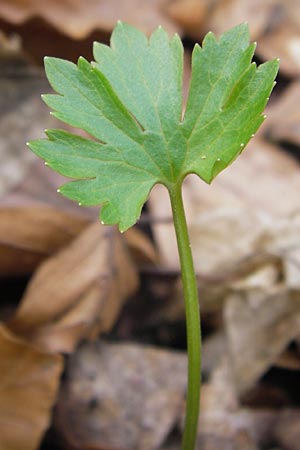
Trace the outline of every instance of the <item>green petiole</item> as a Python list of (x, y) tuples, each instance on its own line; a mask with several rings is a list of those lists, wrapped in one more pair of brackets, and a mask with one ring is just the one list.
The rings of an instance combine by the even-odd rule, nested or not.
[(191, 450), (195, 448), (199, 411), (201, 380), (201, 331), (197, 284), (191, 249), (182, 197), (181, 184), (169, 189), (173, 218), (179, 254), (184, 294), (185, 303), (187, 338), (188, 362), (188, 381), (186, 411), (185, 424), (182, 445), (182, 450)]

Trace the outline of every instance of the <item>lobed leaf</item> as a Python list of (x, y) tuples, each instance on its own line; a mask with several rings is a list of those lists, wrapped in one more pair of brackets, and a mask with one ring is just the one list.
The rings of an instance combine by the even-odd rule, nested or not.
[(239, 25), (221, 36), (218, 41), (211, 32), (205, 37), (202, 47), (196, 45), (193, 52), (190, 88), (185, 114), (182, 118), (182, 93), (183, 47), (180, 39), (176, 34), (171, 40), (160, 26), (148, 39), (135, 28), (119, 22), (113, 31), (110, 47), (99, 43), (94, 44), (94, 62), (89, 63), (81, 57), (77, 65), (57, 58), (45, 58), (46, 74), (57, 95), (47, 95), (43, 97), (57, 118), (88, 133), (92, 138), (85, 138), (59, 130), (47, 130), (47, 138), (29, 143), (30, 148), (56, 171), (75, 180), (64, 185), (60, 190), (62, 194), (84, 205), (102, 205), (101, 220), (107, 224), (118, 223), (120, 230), (125, 230), (135, 223), (152, 187), (158, 182), (169, 188), (181, 182), (188, 173), (195, 173), (208, 183), (238, 156), (264, 119), (263, 111), (274, 84), (274, 79), (278, 69), (278, 61), (274, 60), (257, 67), (251, 61), (255, 48), (254, 44), (249, 45), (249, 32), (246, 24)]

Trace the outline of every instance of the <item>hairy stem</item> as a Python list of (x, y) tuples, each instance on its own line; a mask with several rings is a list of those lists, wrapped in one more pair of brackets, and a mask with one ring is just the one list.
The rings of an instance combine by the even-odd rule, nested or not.
[(182, 450), (192, 450), (195, 448), (199, 411), (199, 407), (201, 380), (201, 339), (200, 316), (197, 285), (190, 243), (182, 198), (181, 185), (169, 189), (173, 216), (180, 261), (185, 303), (187, 338), (188, 362), (188, 381), (186, 411), (185, 425), (182, 443)]

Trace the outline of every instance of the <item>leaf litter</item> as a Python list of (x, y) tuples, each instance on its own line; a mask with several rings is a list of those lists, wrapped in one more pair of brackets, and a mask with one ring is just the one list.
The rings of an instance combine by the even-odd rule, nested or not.
[(76, 354), (71, 357), (68, 363), (68, 377), (62, 385), (60, 398), (58, 406), (57, 427), (70, 445), (75, 444), (80, 448), (109, 449), (127, 450), (132, 449), (149, 450), (158, 448), (179, 419), (183, 404), (186, 379), (185, 371), (186, 355), (176, 352), (127, 343), (111, 343), (106, 341), (96, 344), (88, 344), (81, 346)]
[[(297, 238), (297, 212), (298, 206), (297, 195), (299, 191), (297, 166), (285, 155), (277, 151), (262, 141), (257, 147), (257, 153), (264, 149), (258, 163), (254, 160), (245, 160), (245, 165), (242, 171), (241, 178), (245, 177), (251, 181), (251, 189), (242, 189), (241, 200), (239, 198), (239, 183), (235, 184), (233, 177), (229, 173), (226, 181), (207, 200), (207, 192), (197, 201), (196, 215), (191, 211), (191, 226), (197, 228), (199, 222), (205, 224), (205, 218), (200, 221), (202, 213), (209, 215), (211, 210), (214, 217), (218, 218), (222, 217), (226, 218), (228, 213), (231, 218), (236, 217), (237, 223), (244, 213), (245, 221), (250, 218), (250, 224), (258, 222), (259, 228), (254, 227), (254, 235), (258, 233), (258, 240), (252, 240), (265, 253), (261, 256), (256, 247), (253, 254), (250, 250), (250, 259), (246, 255), (241, 264), (241, 259), (237, 257), (237, 262), (232, 261), (232, 267), (229, 268), (222, 263), (218, 266), (218, 273), (214, 276), (209, 273), (205, 275), (201, 274), (201, 267), (199, 267), (199, 279), (200, 287), (207, 296), (208, 302), (205, 307), (209, 309), (210, 302), (215, 298), (214, 291), (218, 291), (213, 314), (223, 313), (228, 301), (229, 309), (232, 304), (232, 298), (239, 299), (251, 298), (251, 301), (256, 302), (256, 311), (259, 311), (259, 301), (263, 305), (268, 303), (268, 295), (272, 286), (279, 294), (282, 287), (278, 281), (282, 279), (281, 284), (289, 286), (287, 296), (291, 296), (291, 291), (297, 291), (299, 280), (297, 265), (297, 246), (295, 242)], [(237, 442), (239, 443), (238, 449), (243, 448), (241, 443), (254, 445), (258, 448), (269, 446), (274, 442), (283, 449), (298, 450), (297, 444), (299, 440), (295, 432), (299, 418), (299, 411), (297, 407), (297, 399), (295, 399), (297, 408), (292, 411), (284, 408), (281, 413), (274, 408), (266, 412), (261, 411), (255, 407), (243, 409), (243, 414), (249, 418), (238, 419), (239, 424), (244, 424), (242, 435)], [(149, 226), (154, 230), (157, 244), (163, 259), (156, 259), (159, 263), (159, 267), (149, 266), (143, 277), (151, 275), (152, 270), (154, 274), (159, 268), (161, 283), (169, 273), (176, 276), (176, 262), (172, 245), (168, 243), (170, 251), (168, 258), (170, 266), (166, 265), (166, 253), (165, 246), (171, 238), (171, 232), (165, 234), (165, 243), (157, 238), (155, 224), (159, 218), (157, 212), (151, 209), (151, 215), (146, 216), (154, 224)], [(225, 376), (223, 369), (220, 374), (223, 385), (214, 395), (215, 401), (211, 403), (211, 407), (205, 406), (208, 411), (207, 415), (209, 442), (213, 449), (219, 441), (212, 441), (212, 436), (214, 429), (209, 423), (210, 419), (212, 424), (216, 423), (212, 416), (214, 410), (218, 414), (218, 405), (220, 398), (224, 396), (224, 392), (231, 392), (230, 387), (234, 381), (234, 387), (237, 382), (237, 372)], [(44, 182), (47, 176), (53, 187), (57, 182), (47, 169), (42, 173), (42, 168), (35, 171), (38, 182), (27, 179), (25, 185), (26, 202), (32, 194), (36, 195), (39, 186), (45, 186), (44, 191), (40, 196), (56, 206), (60, 202), (54, 196), (50, 200), (49, 189)], [(274, 349), (268, 339), (268, 344), (272, 346), (268, 353), (269, 362), (265, 361), (247, 388), (251, 392), (260, 381), (256, 380), (262, 378), (257, 374), (268, 372), (273, 364), (279, 364), (279, 369), (287, 363), (282, 358), (287, 352)], [(277, 126), (280, 133), (280, 116), (278, 116), (277, 125), (273, 126), (272, 139), (277, 141), (287, 140), (296, 143), (292, 127), (289, 132), (285, 130), (279, 137), (275, 133)], [(291, 325), (288, 336), (283, 333), (280, 348), (288, 347), (289, 335), (295, 347), (299, 341), (296, 329)], [(240, 338), (243, 332), (243, 328), (240, 323), (225, 321), (227, 336), (236, 332)], [(228, 412), (240, 407), (240, 398), (233, 397), (232, 403), (228, 402), (224, 407), (224, 424), (228, 423)], [(256, 12), (255, 16), (262, 20), (255, 32), (254, 18), (250, 24), (253, 36), (258, 37), (265, 26), (264, 17)], [(200, 188), (200, 183), (194, 185), (187, 180), (186, 195), (195, 200), (195, 190)], [(278, 317), (278, 325), (286, 320), (285, 324), (288, 328), (288, 321), (292, 319), (293, 311), (289, 317), (274, 314), (273, 320), (275, 326)], [(265, 207), (271, 220), (271, 227), (265, 225), (265, 218), (261, 227), (261, 212)], [(25, 198), (21, 190), (9, 198), (22, 204)], [(235, 432), (229, 431), (227, 441), (222, 440), (233, 448), (235, 440)], [(173, 284), (173, 291), (170, 291), (170, 295), (177, 294), (178, 304), (181, 300), (179, 284)], [(212, 373), (219, 362), (215, 361), (210, 367), (207, 374), (212, 383), (215, 383)], [(290, 360), (298, 361), (297, 351), (294, 347), (289, 350)], [(286, 111), (291, 111), (295, 116), (296, 121), (297, 101), (294, 106), (288, 106)], [(228, 19), (233, 16), (229, 14), (223, 14), (224, 27), (228, 28)], [(284, 65), (283, 70), (289, 77), (294, 76), (295, 72), (293, 72)], [(246, 203), (251, 212), (247, 214), (241, 207), (241, 203)], [(289, 118), (289, 113), (283, 113), (281, 119), (282, 123)], [(259, 345), (254, 348), (261, 355), (263, 348)], [(163, 320), (168, 321), (168, 310), (165, 310)], [(166, 204), (162, 201), (161, 210), (166, 212)], [(183, 310), (177, 314), (177, 320), (183, 317)], [(37, 261), (26, 273), (30, 273), (36, 266)], [(30, 189), (26, 187), (29, 181), (34, 183)], [(161, 323), (158, 307), (157, 324)], [(278, 56), (275, 46), (272, 55)], [(249, 308), (248, 302), (244, 302), (242, 306)], [(161, 220), (168, 221), (166, 213)], [(279, 312), (281, 306), (280, 297), (278, 297)], [(246, 432), (246, 437), (244, 434), (249, 424), (251, 430)], [(128, 326), (125, 322), (120, 324), (123, 328)], [(229, 206), (224, 210), (223, 201)], [(266, 388), (262, 388), (262, 398), (266, 390)], [(222, 436), (222, 426), (220, 426), (220, 439)], [(257, 176), (262, 173), (266, 173), (265, 177)], [(161, 310), (163, 310), (165, 302), (161, 303)], [(262, 333), (262, 328), (258, 327), (258, 333)], [(218, 257), (212, 265), (218, 264)], [(255, 152), (255, 147), (247, 153)], [(282, 302), (286, 296), (282, 292)], [(204, 31), (207, 23), (207, 18), (204, 23)], [(206, 324), (207, 317), (204, 313), (204, 319)], [(39, 431), (39, 440), (43, 432)], [(144, 255), (142, 257), (143, 265), (145, 262)], [(256, 417), (250, 421), (249, 416)], [(248, 313), (242, 310), (241, 315)], [(196, 216), (196, 224), (192, 224)], [(227, 253), (232, 256), (229, 248)], [(218, 331), (221, 325), (216, 325)], [(47, 414), (49, 422), (49, 407)], [(271, 184), (278, 179), (274, 186)], [(234, 331), (238, 327), (241, 331)], [(213, 19), (214, 13), (209, 16)], [(20, 213), (20, 222), (23, 217)], [(240, 361), (235, 358), (236, 364)], [(179, 449), (176, 443), (174, 448)], [(57, 242), (62, 238), (58, 236)], [(246, 347), (250, 345), (247, 340)], [(265, 125), (267, 130), (268, 120)], [(297, 320), (297, 312), (294, 320)], [(292, 404), (288, 400), (286, 404)], [(224, 2), (225, 6), (230, 3)], [(216, 28), (210, 27), (217, 32)], [(269, 115), (272, 116), (271, 108)], [(264, 136), (269, 138), (268, 133)], [(225, 178), (226, 172), (222, 174)], [(297, 370), (295, 365), (293, 371)], [(263, 51), (259, 54), (263, 56)], [(221, 213), (217, 211), (221, 208)], [(224, 237), (225, 242), (228, 237)], [(287, 236), (287, 240), (282, 239)], [(44, 238), (46, 243), (48, 238)], [(164, 261), (163, 266), (160, 261)], [(134, 316), (131, 320), (136, 320)], [(34, 448), (35, 443), (30, 448)], [(238, 274), (233, 276), (232, 273)], [(160, 197), (158, 194), (158, 202)]]
[(26, 450), (31, 450), (38, 447), (43, 435), (50, 423), (52, 407), (55, 403), (60, 380), (60, 376), (63, 368), (63, 358), (59, 355), (50, 354), (34, 347), (12, 335), (5, 326), (1, 324), (0, 331), (0, 393), (0, 447), (4, 449), (15, 450), (21, 449)]

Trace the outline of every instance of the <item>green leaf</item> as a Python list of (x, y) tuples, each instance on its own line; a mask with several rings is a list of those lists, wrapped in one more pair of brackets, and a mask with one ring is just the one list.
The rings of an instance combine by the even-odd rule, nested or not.
[(273, 87), (278, 67), (278, 60), (268, 62), (257, 67), (251, 60), (256, 46), (249, 44), (249, 32), (246, 24), (239, 25), (221, 36), (218, 41), (211, 32), (205, 37), (202, 47), (196, 45), (193, 52), (191, 82), (185, 114), (182, 118), (182, 94), (183, 48), (180, 39), (176, 34), (171, 40), (160, 26), (148, 39), (134, 27), (118, 22), (111, 37), (111, 47), (95, 42), (94, 49), (95, 62), (90, 63), (81, 57), (77, 65), (57, 58), (45, 58), (45, 66), (48, 80), (58, 95), (44, 95), (44, 100), (58, 119), (84, 131), (91, 135), (89, 139), (58, 130), (47, 131), (47, 138), (29, 143), (31, 149), (56, 171), (75, 180), (61, 187), (60, 193), (84, 205), (102, 205), (101, 220), (107, 224), (118, 224), (121, 231), (125, 230), (135, 223), (152, 187), (157, 183), (162, 183), (169, 189), (181, 182), (188, 173), (195, 173), (208, 183), (238, 156), (265, 118), (262, 114)]

